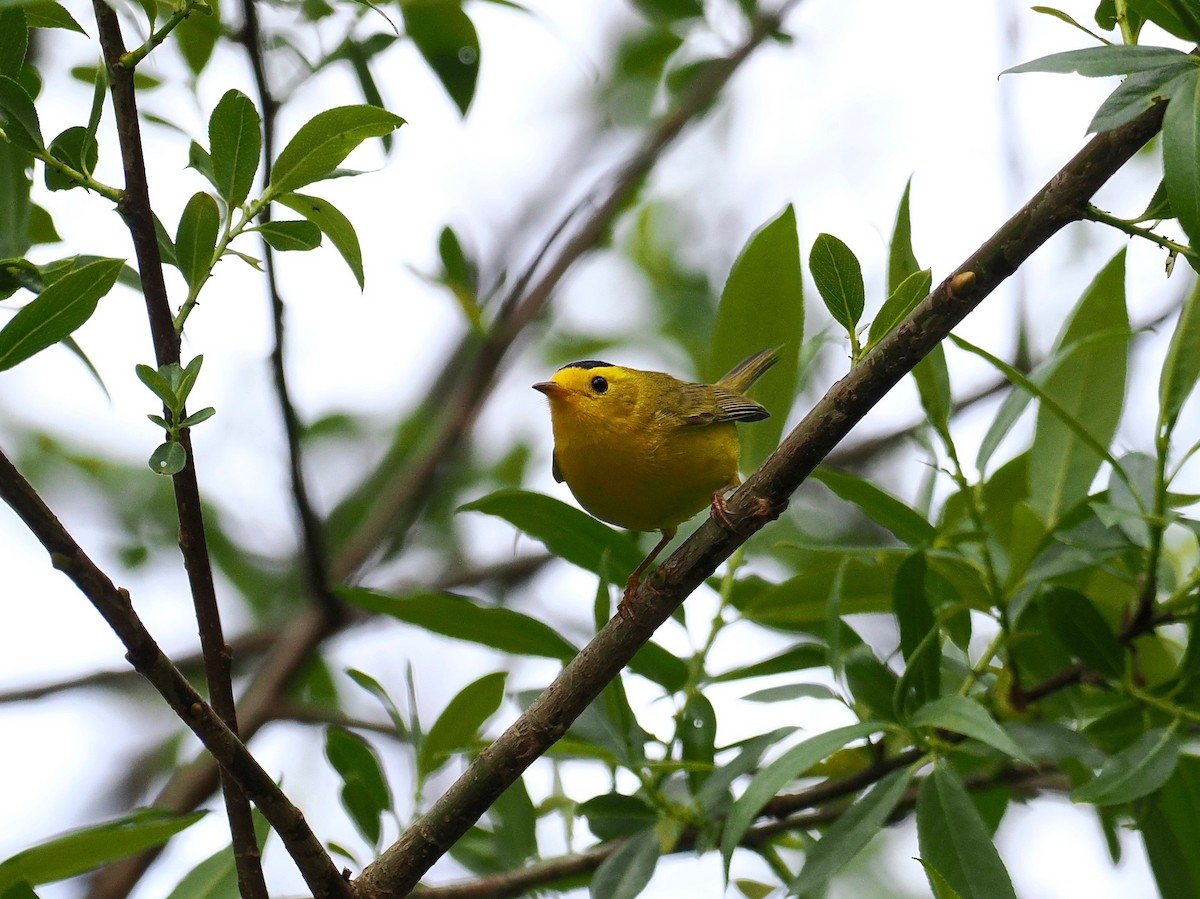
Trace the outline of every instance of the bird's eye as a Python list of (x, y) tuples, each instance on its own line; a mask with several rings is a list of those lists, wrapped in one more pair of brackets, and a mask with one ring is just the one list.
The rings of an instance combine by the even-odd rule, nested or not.
[(591, 387), (596, 393), (603, 394), (608, 390), (609, 385), (607, 380), (601, 376), (596, 376), (591, 381)]

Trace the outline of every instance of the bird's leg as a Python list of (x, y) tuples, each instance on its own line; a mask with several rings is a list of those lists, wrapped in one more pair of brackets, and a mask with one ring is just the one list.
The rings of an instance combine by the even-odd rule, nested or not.
[(735, 489), (739, 485), (735, 484), (729, 484), (712, 493), (711, 511), (712, 517), (725, 526), (729, 530), (734, 530), (734, 526), (732, 521), (729, 517), (726, 507), (725, 494)]
[(619, 615), (627, 621), (632, 620), (633, 612), (631, 601), (639, 586), (641, 576), (646, 569), (674, 537), (676, 533), (676, 527), (663, 530), (661, 539), (633, 572), (627, 582), (623, 597), (617, 609)]

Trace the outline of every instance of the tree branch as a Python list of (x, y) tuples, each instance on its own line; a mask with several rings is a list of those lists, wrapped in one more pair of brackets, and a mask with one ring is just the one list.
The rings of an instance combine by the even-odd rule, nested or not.
[(710, 518), (638, 589), (629, 618), (615, 616), (497, 741), (484, 749), (464, 774), (357, 879), (363, 896), (405, 896), (431, 866), (533, 762), (553, 744), (682, 602), (739, 546), (784, 510), (792, 493), (852, 427), (968, 314), (1037, 249), (1068, 223), (1082, 218), (1092, 195), (1160, 129), (1165, 105), (1160, 103), (1126, 126), (1096, 136), (1019, 211), (926, 298), (908, 318), (826, 393), (768, 460), (725, 502), (732, 528)]
[[(149, 194), (132, 66), (126, 52), (116, 12), (105, 0), (93, 0), (99, 38), (110, 80), (110, 88), (125, 177), (125, 192), (118, 206), (133, 240), (158, 366), (180, 362), (180, 339), (174, 327)], [(235, 736), (238, 731), (231, 671), (231, 652), (224, 639), (205, 531), (194, 456), (188, 428), (179, 433), (179, 442), (187, 455), (184, 469), (172, 477), (179, 523), (179, 544), (188, 577), (205, 664), (206, 679), (213, 708)], [(232, 777), (222, 774), (221, 780), (237, 864), (239, 886), (244, 899), (266, 899), (267, 894), (249, 803)]]
[(117, 588), (83, 551), (12, 463), (0, 451), (0, 496), (8, 503), (49, 553), (53, 565), (67, 575), (92, 603), (126, 647), (128, 662), (154, 686), (184, 723), (192, 730), (222, 767), (235, 778), (246, 796), (252, 798), (281, 838), (315, 896), (348, 898), (353, 894), (298, 810), (287, 798), (234, 733), (167, 658), (135, 612), (127, 592)]

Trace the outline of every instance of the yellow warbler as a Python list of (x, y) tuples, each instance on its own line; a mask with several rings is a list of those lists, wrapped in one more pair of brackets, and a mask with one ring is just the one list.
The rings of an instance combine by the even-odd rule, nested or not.
[(711, 503), (714, 516), (724, 519), (724, 491), (739, 485), (740, 446), (734, 422), (762, 420), (770, 416), (764, 407), (743, 393), (780, 358), (777, 348), (751, 355), (713, 385), (684, 382), (666, 373), (628, 368), (592, 359), (562, 366), (550, 380), (532, 385), (549, 398), (554, 439), (553, 474), (557, 482), (565, 481), (582, 507), (595, 517), (615, 525), (639, 531), (661, 530), (662, 539), (632, 573), (626, 586), (621, 612), (638, 585), (641, 575), (675, 535), (677, 526)]

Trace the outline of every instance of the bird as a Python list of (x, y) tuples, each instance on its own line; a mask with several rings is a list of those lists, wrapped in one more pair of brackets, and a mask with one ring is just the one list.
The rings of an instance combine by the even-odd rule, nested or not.
[(664, 372), (635, 369), (594, 359), (573, 362), (559, 368), (549, 380), (531, 385), (549, 399), (554, 445), (551, 468), (556, 482), (565, 482), (583, 509), (602, 521), (636, 531), (660, 531), (661, 540), (629, 576), (618, 612), (629, 619), (630, 602), (646, 569), (675, 536), (678, 526), (710, 504), (714, 516), (728, 524), (723, 495), (739, 484), (740, 445), (735, 423), (765, 420), (770, 414), (764, 406), (743, 395), (779, 358), (779, 348), (762, 350), (742, 361), (714, 384), (689, 383)]

